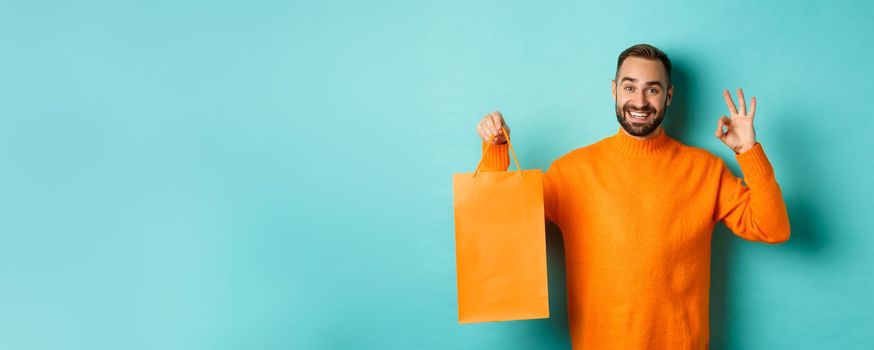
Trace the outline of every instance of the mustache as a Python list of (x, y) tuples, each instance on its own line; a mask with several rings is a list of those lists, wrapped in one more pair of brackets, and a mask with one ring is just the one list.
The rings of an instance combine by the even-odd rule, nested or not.
[(639, 108), (638, 108), (631, 106), (624, 106), (622, 111), (629, 112), (640, 112), (655, 113), (656, 111), (655, 109), (650, 106), (646, 106)]

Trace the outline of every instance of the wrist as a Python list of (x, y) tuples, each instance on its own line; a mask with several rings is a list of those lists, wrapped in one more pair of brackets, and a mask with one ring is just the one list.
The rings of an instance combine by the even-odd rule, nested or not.
[(742, 146), (737, 149), (734, 150), (735, 153), (739, 155), (740, 154), (742, 154), (748, 151), (754, 147), (759, 142), (754, 142), (753, 144), (747, 145)]

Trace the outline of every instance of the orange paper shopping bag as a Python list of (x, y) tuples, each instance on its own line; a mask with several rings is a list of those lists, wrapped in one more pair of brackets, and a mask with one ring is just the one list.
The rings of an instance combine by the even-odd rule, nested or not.
[(542, 192), (542, 175), (540, 169), (522, 170), (510, 143), (509, 147), (517, 167), (517, 171), (480, 171), (483, 157), (473, 173), (453, 173), (458, 303), (459, 323), (467, 323), (545, 318), (549, 318), (544, 211)]

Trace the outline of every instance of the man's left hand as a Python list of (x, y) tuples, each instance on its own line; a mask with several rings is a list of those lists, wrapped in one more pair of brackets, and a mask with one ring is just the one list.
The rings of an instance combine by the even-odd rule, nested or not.
[[(756, 107), (756, 98), (752, 96), (749, 113), (748, 114), (742, 89), (737, 90), (738, 97), (740, 108), (740, 112), (736, 107), (727, 88), (723, 93), (726, 104), (731, 114), (730, 118), (724, 115), (720, 117), (715, 135), (719, 139), (737, 154), (743, 153), (750, 149), (757, 144), (753, 124)], [(722, 130), (725, 125), (727, 131)]]

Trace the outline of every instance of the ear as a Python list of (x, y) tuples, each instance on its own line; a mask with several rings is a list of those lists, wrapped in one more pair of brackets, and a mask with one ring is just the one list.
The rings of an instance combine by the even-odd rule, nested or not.
[(671, 103), (673, 94), (674, 87), (673, 83), (669, 88), (667, 92), (667, 100), (666, 104), (668, 107)]
[(614, 78), (611, 83), (611, 93), (614, 100), (616, 100), (616, 81)]

